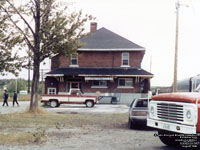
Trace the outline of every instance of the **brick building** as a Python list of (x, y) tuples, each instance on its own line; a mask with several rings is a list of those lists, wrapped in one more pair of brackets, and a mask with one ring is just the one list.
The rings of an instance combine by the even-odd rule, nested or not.
[(45, 87), (45, 92), (51, 94), (68, 92), (70, 88), (77, 88), (81, 89), (84, 93), (91, 94), (101, 93), (101, 95), (110, 95), (117, 94), (125, 98), (125, 97), (131, 100), (135, 95), (143, 93), (147, 93), (150, 88), (150, 80), (153, 76), (152, 74), (146, 71), (141, 68), (141, 64), (145, 53), (145, 48), (138, 45), (112, 32), (105, 28), (97, 29), (97, 23), (91, 23), (91, 35), (88, 36), (81, 39), (81, 42), (85, 44), (83, 47), (77, 50), (77, 55), (69, 57), (61, 55), (58, 55), (52, 58), (52, 62), (51, 71), (46, 74)]

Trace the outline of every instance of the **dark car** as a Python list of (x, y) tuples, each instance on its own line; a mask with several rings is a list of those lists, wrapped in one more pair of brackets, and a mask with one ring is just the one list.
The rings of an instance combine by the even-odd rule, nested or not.
[(148, 98), (137, 98), (139, 99), (134, 99), (131, 104), (129, 109), (129, 113), (128, 126), (131, 130), (132, 129), (136, 126), (139, 125), (146, 125), (147, 121), (148, 104)]

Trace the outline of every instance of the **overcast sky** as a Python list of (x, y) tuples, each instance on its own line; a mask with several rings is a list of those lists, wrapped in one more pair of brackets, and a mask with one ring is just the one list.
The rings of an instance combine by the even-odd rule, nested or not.
[[(84, 13), (91, 14), (97, 18), (98, 28), (104, 27), (146, 48), (146, 53), (142, 64), (142, 68), (150, 72), (150, 61), (152, 56), (152, 64), (151, 71), (154, 75), (154, 77), (151, 81), (152, 85), (168, 86), (172, 84), (173, 80), (174, 61), (175, 43), (175, 30), (176, 12), (175, 6), (176, 0), (72, 0), (75, 9), (82, 9)], [(180, 80), (200, 74), (200, 4), (200, 0), (180, 0), (180, 4), (185, 4), (180, 7), (179, 24), (179, 36), (178, 79)], [(188, 8), (184, 5), (190, 6)], [(89, 27), (89, 22), (87, 26)]]
[[(70, 0), (73, 4), (72, 9), (78, 10), (82, 9), (83, 13), (91, 14), (95, 17), (98, 24), (98, 29), (104, 27), (128, 39), (137, 44), (146, 48), (146, 52), (142, 64), (142, 68), (150, 72), (150, 61), (152, 57), (152, 63), (151, 72), (155, 75), (151, 81), (151, 85), (167, 86), (171, 85), (173, 80), (174, 61), (175, 41), (175, 27), (176, 13), (175, 4), (176, 0)], [(199, 74), (200, 74), (200, 4), (200, 0), (180, 0), (180, 3), (188, 5), (190, 7), (180, 6), (179, 31), (179, 43), (178, 72), (178, 81)], [(27, 72), (22, 72), (20, 77), (27, 78)], [(87, 32), (89, 30), (89, 21), (86, 25)], [(49, 65), (47, 65), (41, 68), (49, 68)]]

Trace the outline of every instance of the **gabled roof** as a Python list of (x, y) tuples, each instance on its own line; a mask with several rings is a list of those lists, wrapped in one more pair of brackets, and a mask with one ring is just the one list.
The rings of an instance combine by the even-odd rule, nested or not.
[(67, 75), (72, 76), (70, 75), (81, 76), (133, 76), (150, 77), (150, 79), (154, 75), (140, 68), (72, 68), (66, 67), (68, 68), (58, 68), (51, 71), (46, 74), (46, 76), (62, 76)]
[(93, 50), (98, 51), (107, 50), (111, 51), (109, 50), (123, 50), (138, 51), (145, 50), (145, 48), (138, 45), (125, 38), (124, 38), (117, 34), (103, 27), (104, 28), (100, 28), (100, 29), (93, 32), (88, 36), (82, 38), (81, 41), (81, 42), (85, 44), (82, 48), (78, 49), (81, 50)]

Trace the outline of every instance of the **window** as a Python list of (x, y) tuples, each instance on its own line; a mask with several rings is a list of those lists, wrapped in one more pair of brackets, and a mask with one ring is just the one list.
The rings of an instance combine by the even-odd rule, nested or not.
[(122, 66), (129, 66), (129, 53), (122, 53)]
[(48, 88), (48, 94), (56, 94), (56, 88)]
[(77, 89), (79, 89), (79, 82), (70, 82), (70, 88)]
[(92, 86), (93, 87), (107, 87), (107, 81), (101, 80), (94, 80)]
[(74, 55), (72, 56), (71, 57), (71, 65), (69, 66), (75, 67), (76, 66), (77, 68), (78, 64), (78, 55)]
[(148, 107), (148, 103), (147, 99), (138, 99), (137, 103), (135, 107)]
[(132, 78), (119, 78), (118, 82), (118, 86), (121, 87), (133, 87), (133, 82)]
[(80, 90), (71, 90), (71, 95), (81, 95), (82, 94)]

